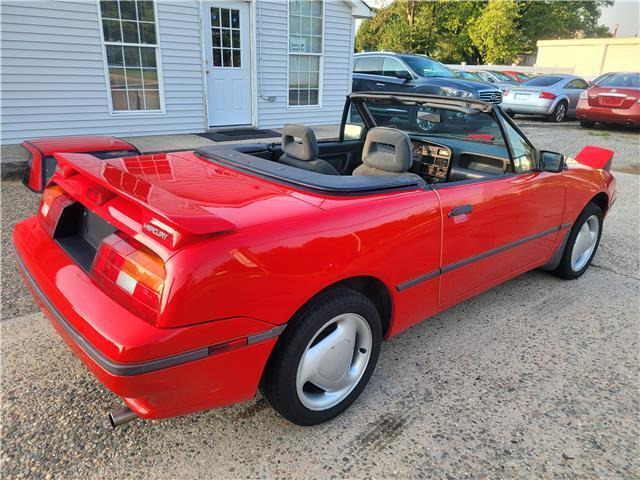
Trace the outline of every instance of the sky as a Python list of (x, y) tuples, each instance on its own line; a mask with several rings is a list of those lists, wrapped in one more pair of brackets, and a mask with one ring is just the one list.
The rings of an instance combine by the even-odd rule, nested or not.
[(617, 23), (618, 27), (617, 37), (629, 37), (640, 36), (640, 0), (616, 0), (613, 6), (604, 9), (599, 23), (609, 26), (610, 31), (613, 31)]

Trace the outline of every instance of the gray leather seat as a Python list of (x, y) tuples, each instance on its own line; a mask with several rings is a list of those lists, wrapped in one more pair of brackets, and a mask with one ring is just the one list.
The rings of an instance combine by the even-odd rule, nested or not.
[(339, 172), (334, 169), (332, 165), (318, 157), (319, 153), (319, 147), (313, 130), (303, 125), (291, 124), (286, 124), (283, 129), (282, 136), (282, 145), (283, 154), (278, 161), (284, 164), (319, 173), (331, 175), (339, 175)]
[(408, 172), (412, 165), (412, 151), (410, 139), (406, 133), (399, 130), (385, 127), (377, 127), (370, 130), (367, 134), (362, 154), (363, 163), (354, 170), (353, 175), (358, 176), (372, 175), (377, 176), (397, 176), (410, 177), (422, 180), (419, 175)]

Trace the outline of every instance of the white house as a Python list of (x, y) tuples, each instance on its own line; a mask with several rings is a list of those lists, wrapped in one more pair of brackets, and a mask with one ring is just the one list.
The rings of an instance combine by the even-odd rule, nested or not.
[(370, 10), (362, 0), (251, 0), (241, 1), (207, 0), (59, 0), (33, 1), (3, 0), (0, 6), (2, 144), (16, 143), (31, 137), (86, 134), (137, 135), (204, 132), (211, 129), (232, 126), (279, 127), (288, 121), (316, 124), (338, 123), (346, 96), (350, 92), (355, 19), (370, 15)]

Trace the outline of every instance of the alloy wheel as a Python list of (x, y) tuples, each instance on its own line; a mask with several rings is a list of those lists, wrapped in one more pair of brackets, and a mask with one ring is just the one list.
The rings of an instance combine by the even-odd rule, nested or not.
[(571, 267), (573, 271), (578, 272), (588, 263), (594, 251), (597, 244), (600, 230), (600, 223), (598, 218), (596, 215), (592, 215), (586, 219), (579, 231), (575, 239), (571, 255)]
[(566, 111), (566, 107), (564, 103), (560, 103), (557, 108), (556, 110), (556, 114), (555, 118), (556, 122), (560, 122), (564, 119)]
[(345, 399), (358, 384), (366, 370), (372, 352), (373, 336), (368, 322), (360, 315), (353, 313), (345, 313), (332, 318), (317, 332), (308, 344), (299, 362), (296, 379), (296, 389), (299, 400), (306, 408), (316, 411), (326, 410), (338, 404)]

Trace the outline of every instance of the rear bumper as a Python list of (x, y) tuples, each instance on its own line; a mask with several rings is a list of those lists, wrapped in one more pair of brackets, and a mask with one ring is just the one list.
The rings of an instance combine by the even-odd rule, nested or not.
[(577, 107), (576, 114), (577, 119), (594, 122), (617, 124), (623, 125), (631, 122), (635, 127), (640, 126), (640, 104), (636, 103), (631, 107), (627, 109), (620, 109), (605, 107), (598, 107), (590, 106), (587, 100), (581, 99)]
[(521, 103), (502, 98), (503, 100), (501, 106), (503, 110), (515, 113), (535, 115), (550, 115), (553, 111), (555, 107), (555, 103), (553, 100), (537, 99), (533, 102), (527, 103)]
[[(136, 317), (104, 295), (41, 228), (33, 216), (17, 225), (14, 231), (14, 241), (19, 267), (32, 294), (54, 327), (80, 359), (106, 387), (124, 400), (135, 413), (144, 418), (163, 418), (226, 405), (251, 398), (255, 393), (264, 365), (283, 327), (243, 318), (227, 319), (179, 328), (158, 328)], [(247, 338), (242, 347), (225, 349), (221, 346), (228, 342)]]

